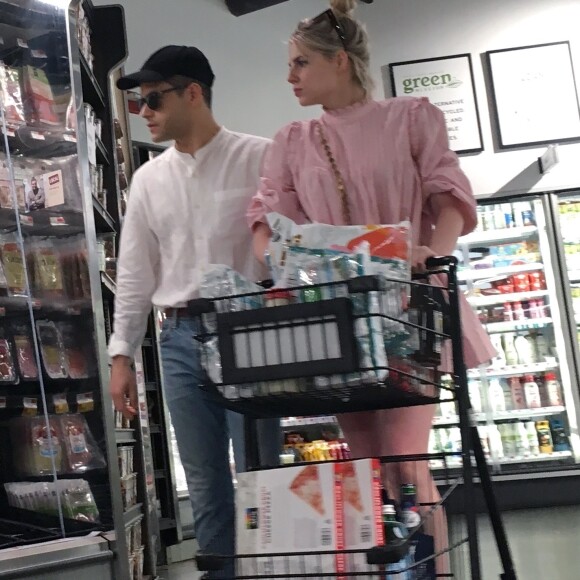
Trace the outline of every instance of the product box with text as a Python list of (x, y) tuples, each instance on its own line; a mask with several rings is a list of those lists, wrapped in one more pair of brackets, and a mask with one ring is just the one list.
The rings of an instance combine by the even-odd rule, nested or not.
[[(379, 459), (364, 459), (344, 463), (340, 465), (342, 472), (344, 519), (344, 542), (346, 550), (367, 550), (373, 547), (384, 544), (384, 533), (382, 521), (382, 507), (380, 465)], [(349, 573), (370, 572), (366, 559), (366, 553), (348, 555), (346, 559), (346, 568)]]
[(308, 574), (327, 573), (340, 573), (344, 571), (344, 556), (318, 554), (304, 557), (260, 557), (259, 555), (273, 553), (314, 552), (338, 550), (344, 550), (342, 492), (342, 469), (340, 464), (331, 463), (299, 466), (238, 474), (236, 505), (237, 554), (256, 554), (257, 558), (241, 559), (238, 563), (238, 575), (258, 575), (304, 573)]

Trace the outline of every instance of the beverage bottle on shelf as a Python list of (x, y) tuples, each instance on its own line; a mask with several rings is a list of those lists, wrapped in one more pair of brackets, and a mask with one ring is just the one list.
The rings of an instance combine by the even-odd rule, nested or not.
[(545, 388), (547, 401), (550, 406), (563, 406), (564, 402), (563, 401), (560, 385), (556, 377), (555, 373), (551, 372), (545, 374)]
[(507, 365), (513, 366), (518, 364), (518, 354), (514, 344), (515, 337), (515, 333), (505, 333), (502, 335), (503, 349)]
[(537, 354), (537, 360), (542, 363), (546, 358), (551, 356), (550, 347), (548, 340), (544, 334), (540, 332), (535, 334), (535, 339)]
[(503, 348), (502, 343), (501, 334), (494, 334), (490, 336), (491, 342), (497, 353), (492, 362), (491, 366), (496, 369), (501, 369), (505, 367), (507, 363), (506, 359), (506, 355)]
[(522, 210), (522, 203), (520, 202), (514, 202), (513, 204), (514, 226), (519, 228), (524, 226), (524, 222), (522, 213), (521, 208)]
[(505, 229), (506, 223), (505, 216), (501, 205), (493, 205), (494, 225), (494, 229)]
[(523, 226), (532, 226), (536, 225), (535, 218), (531, 202), (527, 201), (528, 202), (521, 202), (520, 210), (521, 212)]
[(485, 231), (484, 226), (483, 214), (484, 210), (485, 209), (480, 206), (478, 206), (476, 211), (477, 213), (477, 223), (476, 227), (474, 231), (478, 232)]
[(504, 412), (506, 411), (506, 407), (505, 394), (500, 380), (496, 378), (490, 380), (489, 387), (489, 400), (491, 408), (493, 413)]
[(498, 459), (504, 459), (504, 451), (501, 434), (497, 425), (493, 424), (488, 427), (488, 436), (491, 454)]
[(536, 427), (539, 445), (539, 450), (541, 454), (549, 454), (553, 452), (553, 442), (551, 434), (549, 422), (546, 420), (536, 421)]
[(396, 510), (394, 505), (390, 504), (384, 504), (382, 507), (382, 519), (384, 531), (385, 544), (394, 543), (401, 543), (408, 535), (407, 527), (402, 523), (397, 521), (396, 516)]
[(527, 407), (530, 409), (539, 408), (541, 407), (541, 402), (540, 391), (538, 385), (534, 379), (533, 375), (526, 375), (524, 381), (524, 390)]
[(525, 422), (526, 433), (527, 432), (530, 454), (536, 456), (540, 454), (539, 446), (538, 435), (535, 423), (533, 421)]
[(552, 418), (550, 422), (554, 451), (569, 451), (570, 447), (563, 423), (560, 419), (556, 418)]
[(534, 357), (534, 350), (533, 346), (527, 337), (523, 335), (518, 335), (514, 341), (514, 346), (517, 353), (518, 363), (521, 365), (530, 365), (535, 363), (536, 361)]
[(520, 377), (515, 376), (510, 378), (509, 382), (513, 407), (515, 410), (524, 409), (526, 408), (526, 402), (524, 390)]
[(524, 422), (518, 422), (516, 426), (517, 433), (517, 437), (518, 455), (525, 457), (529, 457), (531, 450), (527, 432), (526, 427)]
[(495, 230), (494, 223), (494, 216), (493, 207), (489, 206), (485, 206), (487, 207), (483, 208), (482, 217), (483, 230), (486, 231)]
[(468, 383), (468, 388), (469, 396), (472, 408), (474, 412), (478, 413), (482, 413), (481, 386), (481, 382), (478, 380), (470, 380)]
[(513, 211), (511, 203), (505, 203), (501, 205), (504, 216), (505, 223), (505, 227), (510, 228), (514, 227), (514, 220)]
[(504, 303), (503, 312), (504, 321), (513, 321), (514, 319), (514, 314), (512, 306), (513, 305), (509, 302)]
[(401, 484), (401, 510), (403, 523), (409, 531), (416, 529), (421, 523), (421, 517), (417, 503), (417, 498), (416, 500), (417, 492), (416, 485), (412, 483)]
[(478, 433), (481, 443), (485, 458), (490, 458), (490, 447), (488, 430), (488, 426), (478, 426), (477, 429)]
[(505, 457), (512, 458), (516, 456), (517, 452), (515, 435), (512, 423), (505, 423), (498, 426), (498, 428), (500, 433)]
[(521, 302), (517, 301), (515, 302), (514, 302), (512, 307), (514, 315), (514, 320), (520, 321), (521, 320), (525, 320), (526, 318), (526, 314), (523, 307)]

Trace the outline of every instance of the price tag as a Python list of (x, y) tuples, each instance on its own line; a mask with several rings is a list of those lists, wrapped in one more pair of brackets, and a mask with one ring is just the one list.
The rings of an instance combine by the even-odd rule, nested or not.
[(18, 214), (20, 215), (20, 221), (22, 225), (31, 226), (35, 225), (34, 224), (33, 219), (31, 215), (22, 214)]
[(21, 38), (17, 38), (17, 45), (22, 48), (28, 48), (28, 44), (27, 44), (26, 40), (25, 40)]
[(38, 408), (38, 402), (36, 398), (25, 397), (23, 400), (23, 415), (30, 416), (36, 416)]
[(66, 134), (62, 136), (65, 141), (76, 143), (77, 141), (76, 136), (68, 134)]
[(46, 139), (45, 135), (42, 133), (35, 131), (31, 131), (31, 133), (30, 134), (33, 139), (38, 140), (45, 141)]
[(31, 50), (31, 55), (35, 58), (42, 58), (46, 59), (47, 57), (46, 51), (38, 49), (33, 49), (35, 50)]
[(56, 414), (63, 414), (69, 412), (69, 407), (67, 399), (64, 394), (57, 394), (53, 396), (53, 402)]
[(68, 225), (64, 217), (62, 216), (52, 216), (54, 217), (50, 217), (50, 222), (51, 226), (64, 226)]

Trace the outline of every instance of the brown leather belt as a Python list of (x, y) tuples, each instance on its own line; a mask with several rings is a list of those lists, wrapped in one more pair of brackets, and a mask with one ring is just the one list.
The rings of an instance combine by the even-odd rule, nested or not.
[(214, 306), (212, 301), (207, 299), (196, 299), (187, 303), (187, 306), (178, 308), (170, 307), (164, 309), (164, 314), (166, 318), (196, 318), (206, 313), (213, 312), (214, 310)]
[(188, 308), (176, 308), (170, 307), (164, 309), (163, 313), (166, 318), (178, 318), (193, 317), (192, 313), (190, 312)]

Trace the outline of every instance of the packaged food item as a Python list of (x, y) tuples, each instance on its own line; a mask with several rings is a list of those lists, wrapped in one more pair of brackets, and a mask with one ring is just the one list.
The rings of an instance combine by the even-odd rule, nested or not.
[[(344, 549), (343, 528), (342, 486), (340, 469), (336, 463), (324, 463), (315, 465), (297, 466), (238, 474), (236, 515), (237, 551), (243, 554), (254, 554), (258, 557), (240, 560), (238, 573), (243, 576), (254, 576), (273, 577), (279, 574), (327, 574), (345, 572), (344, 556), (315, 553)], [(313, 555), (298, 559), (270, 558), (259, 558), (261, 553), (313, 552)]]
[(60, 490), (63, 510), (66, 518), (92, 523), (97, 523), (99, 520), (99, 511), (89, 484), (87, 481), (80, 479), (78, 480), (60, 480), (56, 482), (57, 486)]
[(62, 264), (65, 292), (67, 297), (72, 300), (80, 300), (91, 298), (89, 273), (87, 257), (86, 240), (81, 236), (64, 239), (59, 246)]
[(90, 430), (84, 415), (79, 414), (71, 414), (59, 415), (58, 418), (66, 452), (66, 473), (83, 473), (91, 469), (101, 468), (106, 466), (106, 462), (102, 453), (98, 447)]
[(60, 299), (64, 298), (64, 281), (59, 252), (56, 246), (51, 239), (36, 239), (33, 244), (34, 262), (35, 268), (34, 272), (35, 288), (38, 297), (52, 299)]
[(20, 69), (7, 66), (0, 60), (0, 92), (6, 123), (9, 125), (16, 126), (24, 124), (25, 120), (21, 84), (21, 73)]
[(13, 326), (13, 338), (16, 358), (21, 379), (25, 381), (30, 380), (36, 380), (38, 377), (38, 370), (32, 335), (26, 324), (18, 324)]
[(54, 322), (43, 320), (36, 321), (36, 326), (40, 342), (42, 358), (45, 370), (48, 376), (53, 379), (59, 379), (66, 378), (68, 375), (62, 338), (58, 329)]
[(13, 354), (12, 344), (5, 333), (1, 331), (0, 336), (0, 384), (14, 384), (18, 382), (18, 375)]
[(63, 460), (62, 437), (57, 419), (53, 416), (46, 418), (42, 416), (29, 417), (25, 416), (13, 419), (10, 423), (10, 436), (13, 453), (14, 468), (22, 476), (36, 476), (51, 475), (53, 471), (53, 462), (57, 475), (63, 471)]
[(45, 125), (54, 126), (60, 123), (56, 108), (53, 92), (46, 74), (44, 70), (30, 65), (23, 68), (24, 74), (24, 83), (25, 89), (24, 108), (28, 123), (32, 125)]
[(93, 368), (93, 362), (91, 353), (84, 334), (78, 326), (70, 322), (58, 322), (56, 326), (61, 336), (68, 375), (71, 379), (85, 379), (91, 376)]
[(15, 240), (14, 236), (8, 235), (4, 237), (0, 236), (0, 255), (5, 276), (10, 296), (26, 296), (26, 281), (24, 259), (21, 247)]
[(136, 504), (137, 498), (137, 491), (136, 487), (137, 483), (136, 474), (132, 473), (121, 478), (121, 489), (123, 504), (125, 510), (131, 507)]
[(287, 248), (294, 245), (310, 249), (328, 249), (346, 253), (356, 253), (362, 244), (367, 245), (370, 256), (391, 261), (393, 278), (410, 280), (410, 222), (402, 222), (395, 225), (337, 226), (315, 223), (298, 225), (288, 218), (276, 213), (269, 213), (267, 217), (269, 227), (272, 231), (272, 236), (268, 251), (268, 257), (274, 279), (278, 281), (285, 263)]

